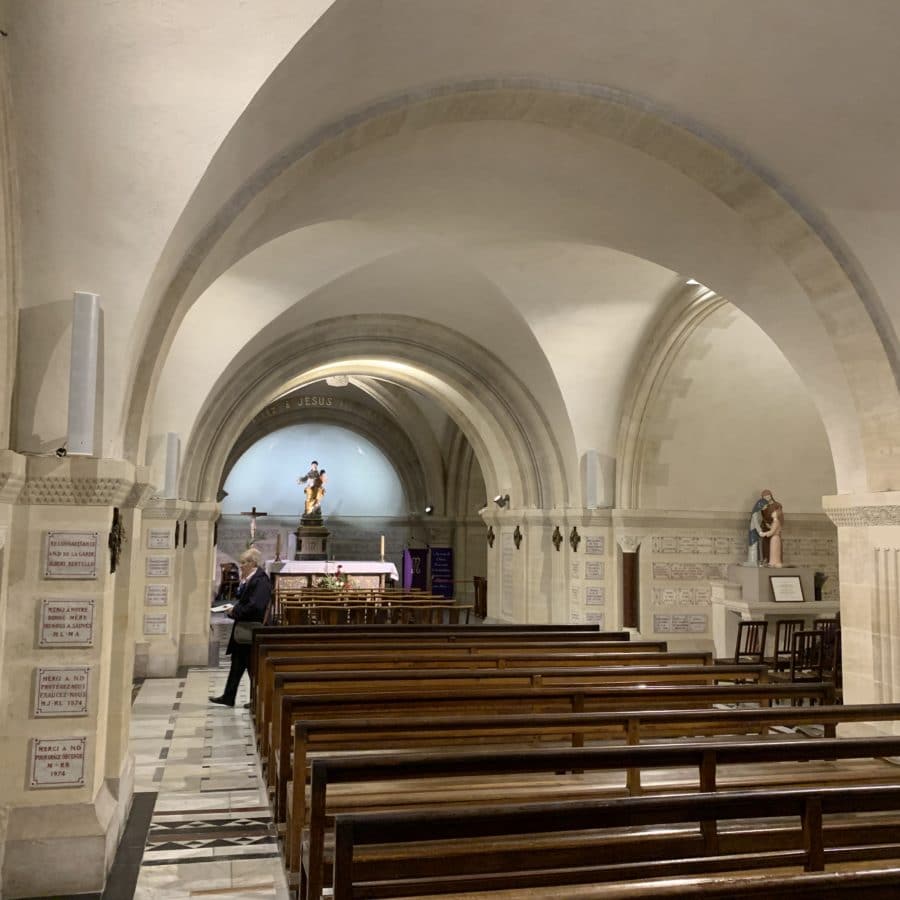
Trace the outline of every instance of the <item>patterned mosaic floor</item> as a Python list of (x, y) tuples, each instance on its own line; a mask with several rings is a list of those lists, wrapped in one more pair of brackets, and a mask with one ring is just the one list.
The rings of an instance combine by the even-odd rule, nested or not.
[(139, 688), (133, 708), (131, 749), (136, 758), (136, 792), (156, 795), (134, 894), (140, 900), (179, 900), (183, 898), (285, 898), (289, 896), (253, 745), (248, 712), (241, 708), (248, 696), (245, 678), (235, 709), (208, 704), (208, 696), (221, 694), (228, 668), (190, 670), (184, 678), (146, 680)]

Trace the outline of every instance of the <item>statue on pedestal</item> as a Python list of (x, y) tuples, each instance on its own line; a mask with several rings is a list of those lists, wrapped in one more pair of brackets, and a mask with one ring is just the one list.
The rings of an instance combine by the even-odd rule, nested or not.
[(317, 460), (313, 460), (307, 473), (297, 478), (297, 483), (305, 486), (304, 491), (305, 496), (304, 509), (299, 525), (296, 531), (297, 545), (295, 560), (320, 560), (327, 559), (327, 540), (330, 533), (324, 525), (321, 506), (325, 491), (326, 473), (324, 469), (319, 469)]
[(750, 518), (748, 540), (748, 557), (745, 565), (758, 566), (765, 562), (768, 555), (764, 552), (766, 548), (762, 540), (762, 533), (764, 529), (763, 514), (763, 509), (771, 503), (774, 499), (771, 491), (767, 489), (762, 491), (760, 497), (753, 506)]
[(772, 567), (783, 568), (783, 553), (782, 528), (784, 519), (782, 505), (773, 498), (761, 511), (765, 529), (759, 532), (761, 537), (769, 539), (768, 557), (767, 564)]
[(307, 473), (298, 478), (298, 484), (304, 484), (305, 501), (302, 522), (312, 524), (321, 524), (322, 518), (321, 504), (326, 492), (324, 485), (327, 479), (326, 470), (319, 470), (317, 461), (313, 460)]

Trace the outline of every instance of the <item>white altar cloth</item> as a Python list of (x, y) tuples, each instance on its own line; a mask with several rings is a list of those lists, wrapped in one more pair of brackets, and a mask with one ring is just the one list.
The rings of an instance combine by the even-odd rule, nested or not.
[(276, 564), (274, 560), (266, 560), (266, 571), (271, 573), (300, 575), (305, 574), (335, 574), (339, 565), (343, 573), (350, 576), (359, 575), (384, 575), (395, 581), (399, 581), (399, 575), (396, 565), (392, 562), (371, 561), (313, 560), (289, 560)]

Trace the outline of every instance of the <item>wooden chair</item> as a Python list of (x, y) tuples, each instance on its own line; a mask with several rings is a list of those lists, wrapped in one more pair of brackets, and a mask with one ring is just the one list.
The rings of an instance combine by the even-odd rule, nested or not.
[(813, 629), (823, 633), (823, 652), (825, 664), (826, 680), (832, 680), (839, 689), (842, 681), (840, 620), (838, 615), (833, 618), (825, 618), (814, 620)]
[(826, 632), (822, 630), (800, 630), (793, 633), (791, 659), (789, 674), (791, 683), (804, 682), (821, 682), (827, 678)]
[(776, 622), (774, 649), (773, 655), (765, 660), (774, 671), (786, 671), (790, 666), (792, 651), (792, 639), (795, 632), (803, 629), (805, 623), (803, 619), (781, 619)]
[(764, 658), (768, 623), (764, 620), (742, 620), (739, 624), (734, 657), (716, 659), (716, 664), (731, 664), (750, 663), (759, 665), (764, 664)]

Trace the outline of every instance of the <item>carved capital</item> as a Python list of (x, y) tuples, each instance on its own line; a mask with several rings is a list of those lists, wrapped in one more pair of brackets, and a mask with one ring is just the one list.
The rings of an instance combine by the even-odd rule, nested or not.
[(26, 479), (18, 501), (25, 505), (71, 506), (123, 506), (135, 483), (135, 467), (123, 460), (70, 457), (60, 459), (55, 457), (31, 457), (27, 459)]
[(642, 541), (642, 537), (637, 535), (617, 535), (616, 540), (622, 551), (626, 553), (635, 553), (639, 547)]
[(888, 526), (900, 525), (900, 505), (896, 506), (872, 506), (848, 507), (837, 509), (826, 509), (827, 513), (832, 522), (839, 527), (855, 527)]
[(869, 494), (853, 496), (841, 495), (823, 498), (823, 504), (826, 514), (837, 527), (859, 527), (900, 526), (900, 492), (885, 492), (877, 494)]

